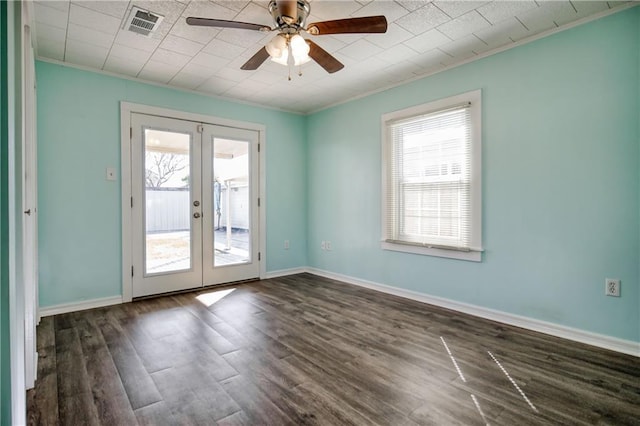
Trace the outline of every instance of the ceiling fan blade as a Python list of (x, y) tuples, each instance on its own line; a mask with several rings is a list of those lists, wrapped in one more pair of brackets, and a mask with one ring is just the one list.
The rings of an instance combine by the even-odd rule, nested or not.
[(235, 21), (222, 20), (197, 17), (186, 17), (186, 23), (190, 25), (197, 26), (204, 26), (224, 28), (229, 28), (244, 29), (262, 31), (271, 31), (270, 27), (264, 25), (258, 24)]
[(374, 16), (355, 18), (351, 18), (336, 20), (317, 22), (309, 25), (306, 31), (313, 35), (341, 34), (352, 33), (385, 33), (387, 30), (387, 21), (385, 16), (380, 15), (378, 16)]
[(321, 66), (329, 73), (334, 73), (344, 68), (344, 65), (335, 58), (334, 57), (311, 40), (305, 40), (310, 47), (309, 56), (314, 60)]
[(269, 54), (264, 46), (240, 68), (243, 70), (256, 70), (259, 66), (263, 64), (268, 57), (269, 59)]
[(297, 0), (276, 0), (276, 3), (279, 14), (285, 22), (287, 24), (294, 24), (297, 20), (298, 11), (297, 4)]

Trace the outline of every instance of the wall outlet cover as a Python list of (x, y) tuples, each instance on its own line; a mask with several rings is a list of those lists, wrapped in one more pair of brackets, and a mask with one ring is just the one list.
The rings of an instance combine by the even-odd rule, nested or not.
[(621, 280), (617, 279), (606, 278), (605, 281), (605, 293), (607, 296), (620, 297), (620, 281)]

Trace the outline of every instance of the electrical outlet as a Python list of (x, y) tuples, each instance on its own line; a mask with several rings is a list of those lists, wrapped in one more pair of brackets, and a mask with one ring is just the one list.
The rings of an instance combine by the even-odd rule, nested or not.
[(606, 278), (605, 281), (605, 294), (608, 296), (620, 297), (620, 280), (618, 279), (614, 279)]
[(332, 246), (331, 241), (326, 241), (326, 245), (325, 243), (326, 249), (327, 251), (331, 251), (332, 250)]
[(287, 250), (289, 249), (290, 243), (289, 245), (289, 240), (285, 240), (284, 243), (284, 249)]
[(327, 242), (323, 241), (321, 243), (321, 248), (322, 250), (326, 250), (326, 243)]

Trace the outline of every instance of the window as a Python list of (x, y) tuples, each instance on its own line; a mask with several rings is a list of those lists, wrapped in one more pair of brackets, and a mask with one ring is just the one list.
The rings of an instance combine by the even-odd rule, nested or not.
[(382, 248), (390, 250), (476, 261), (481, 259), (481, 93), (479, 90), (386, 114), (382, 117), (383, 153), (383, 231)]

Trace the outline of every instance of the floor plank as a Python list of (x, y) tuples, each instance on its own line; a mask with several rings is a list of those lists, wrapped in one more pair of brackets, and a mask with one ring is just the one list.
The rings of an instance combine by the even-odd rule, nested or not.
[(28, 420), (30, 425), (256, 425), (513, 425), (598, 424), (637, 425), (640, 418), (640, 359), (498, 323), (307, 274), (302, 274), (226, 287), (224, 297), (207, 307), (196, 296), (219, 289), (165, 296), (115, 306), (43, 318), (36, 332), (39, 358), (36, 388), (28, 392)]

